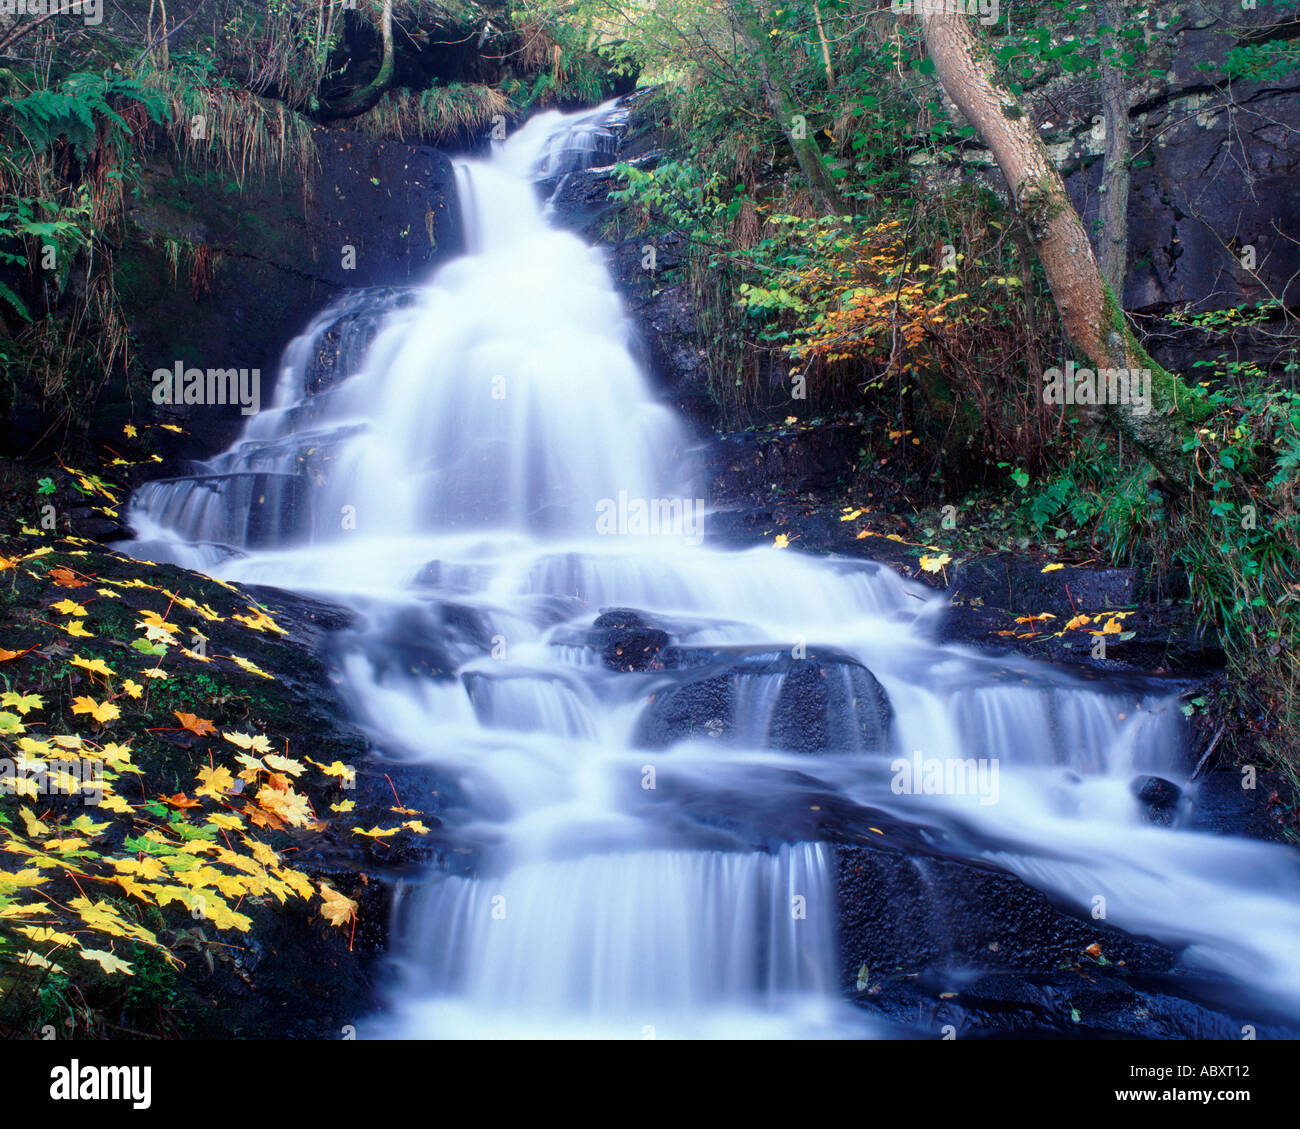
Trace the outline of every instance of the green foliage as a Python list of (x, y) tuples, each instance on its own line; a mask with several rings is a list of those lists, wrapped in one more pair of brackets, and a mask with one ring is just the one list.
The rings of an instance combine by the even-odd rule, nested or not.
[(139, 103), (154, 122), (162, 122), (168, 109), (160, 95), (136, 79), (105, 74), (79, 72), (67, 76), (54, 88), (37, 90), (9, 104), (9, 110), (27, 142), (37, 149), (47, 149), (59, 141), (66, 141), (79, 161), (86, 160), (96, 144), (99, 130), (106, 129), (111, 134), (130, 137), (133, 131), (114, 105), (124, 100)]

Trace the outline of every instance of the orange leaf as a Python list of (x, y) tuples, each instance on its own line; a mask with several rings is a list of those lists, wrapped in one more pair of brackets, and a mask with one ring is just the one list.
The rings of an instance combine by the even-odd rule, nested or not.
[(173, 711), (180, 721), (183, 728), (193, 733), (197, 736), (216, 735), (217, 729), (210, 720), (198, 718), (195, 714), (178, 711)]
[(183, 792), (178, 792), (171, 796), (159, 796), (160, 801), (170, 807), (180, 810), (201, 807), (200, 801), (187, 798)]
[(64, 567), (51, 569), (47, 577), (59, 586), (72, 588), (88, 586), (88, 582), (78, 579), (73, 572)]

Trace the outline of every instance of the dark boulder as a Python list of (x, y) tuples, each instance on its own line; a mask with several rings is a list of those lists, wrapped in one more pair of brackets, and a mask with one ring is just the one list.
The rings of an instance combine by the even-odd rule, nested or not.
[(631, 609), (615, 608), (604, 612), (596, 619), (588, 636), (589, 644), (600, 650), (605, 667), (620, 671), (644, 671), (654, 665), (661, 650), (671, 642), (671, 637), (666, 631), (648, 624), (639, 612)]
[(1167, 780), (1153, 775), (1139, 775), (1130, 784), (1130, 790), (1142, 805), (1147, 819), (1154, 824), (1167, 825), (1172, 822), (1181, 794), (1180, 787)]
[(697, 736), (725, 737), (755, 745), (804, 753), (835, 751), (879, 751), (888, 747), (891, 711), (885, 690), (866, 667), (849, 656), (831, 649), (809, 652), (799, 659), (788, 653), (743, 648), (715, 650), (711, 661), (703, 662), (700, 649), (670, 647), (661, 653), (664, 667), (682, 667), (680, 676), (654, 695), (641, 717), (636, 740), (646, 748), (662, 748)]

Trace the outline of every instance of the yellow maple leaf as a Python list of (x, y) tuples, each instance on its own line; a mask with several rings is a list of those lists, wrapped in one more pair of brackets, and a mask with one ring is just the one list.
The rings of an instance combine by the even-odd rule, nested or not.
[(111, 821), (95, 823), (88, 814), (82, 813), (68, 825), (69, 829), (94, 837), (101, 834), (112, 825)]
[(306, 827), (313, 822), (307, 797), (289, 788), (283, 791), (264, 785), (257, 794), (256, 801), (259, 806), (292, 826)]
[(122, 972), (128, 975), (133, 975), (132, 966), (108, 951), (81, 949), (78, 953), (83, 959), (99, 963), (103, 972), (109, 974)]
[(203, 785), (195, 790), (196, 795), (208, 796), (220, 800), (230, 790), (234, 783), (234, 778), (230, 771), (224, 766), (219, 765), (214, 768), (202, 768), (197, 775)]
[(267, 679), (274, 680), (274, 676), (263, 670), (251, 661), (236, 654), (231, 654), (227, 657), (238, 666), (247, 672)]
[(327, 883), (321, 882), (320, 887), (320, 893), (322, 900), (321, 915), (335, 927), (342, 927), (355, 919), (357, 907), (357, 903), (331, 888)]
[(84, 617), (88, 614), (86, 608), (81, 604), (70, 599), (65, 599), (50, 606), (61, 614), (76, 618), (80, 618)]
[(15, 930), (24, 935), (31, 941), (54, 944), (62, 946), (69, 945), (79, 947), (80, 943), (75, 937), (70, 934), (59, 932), (49, 927), (27, 926), (20, 926)]
[(775, 548), (782, 549), (788, 548), (790, 543), (789, 538), (786, 534), (778, 534), (775, 538), (773, 543)]
[(89, 845), (87, 840), (75, 837), (47, 840), (41, 845), (47, 850), (53, 850), (62, 853), (69, 853), (83, 849)]
[(274, 868), (274, 873), (285, 882), (294, 893), (305, 899), (311, 899), (313, 892), (313, 887), (306, 875), (298, 871), (285, 867)]
[(260, 759), (242, 753), (236, 755), (236, 760), (245, 767), (239, 774), (240, 778), (250, 783), (254, 782), (259, 773), (269, 771)]
[(344, 814), (352, 811), (355, 807), (355, 801), (349, 800), (344, 800), (339, 803), (330, 805), (330, 810), (339, 813)]
[(270, 632), (282, 635), (287, 634), (264, 610), (249, 608), (250, 615), (234, 614), (233, 619), (244, 624), (251, 629), (261, 632)]
[(32, 693), (21, 694), (11, 690), (5, 692), (0, 698), (0, 705), (17, 710), (19, 714), (25, 716), (33, 709), (43, 709), (44, 701), (40, 694)]
[(376, 826), (369, 830), (365, 830), (357, 828), (352, 829), (352, 833), (363, 836), (377, 838), (386, 838), (398, 834), (402, 828), (398, 827), (387, 829), (381, 829)]
[(1046, 573), (1058, 570), (1063, 569), (1065, 565), (1058, 563), (1053, 563), (1044, 567), (1041, 571), (1042, 573)]
[(24, 905), (20, 903), (16, 903), (0, 907), (0, 919), (20, 919), (28, 916), (42, 914), (49, 914), (53, 912), (48, 905), (40, 904)]
[(132, 750), (130, 746), (117, 743), (107, 743), (99, 750), (98, 757), (115, 766), (119, 767), (129, 764)]
[(262, 760), (268, 768), (295, 776), (299, 775), (305, 770), (303, 764), (296, 760), (286, 757), (272, 754), (263, 756)]
[(100, 801), (98, 806), (117, 814), (127, 814), (133, 810), (130, 804), (120, 796), (114, 794), (110, 794), (103, 797)]
[(102, 724), (120, 717), (120, 711), (118, 707), (107, 700), (101, 703), (97, 703), (91, 698), (85, 696), (75, 697), (72, 710), (72, 714), (89, 714), (98, 722)]
[(84, 629), (84, 620), (77, 619), (61, 626), (61, 629), (71, 636), (79, 638), (92, 638), (94, 634)]
[(249, 848), (255, 859), (263, 865), (274, 867), (279, 863), (279, 856), (265, 844), (258, 840), (254, 840), (241, 835), (242, 842)]
[(135, 626), (139, 627), (152, 628), (163, 632), (168, 635), (175, 634), (180, 630), (179, 625), (168, 622), (157, 613), (150, 610), (143, 610), (139, 613), (141, 618)]
[(231, 813), (213, 813), (207, 816), (206, 822), (225, 830), (233, 830), (243, 826), (243, 821), (241, 816)]
[(19, 809), (19, 815), (24, 823), (27, 835), (33, 838), (50, 834), (50, 827), (36, 817), (30, 809), (24, 806)]
[(28, 967), (39, 967), (54, 972), (62, 974), (64, 970), (61, 966), (52, 963), (43, 956), (33, 950), (29, 950), (18, 955), (17, 961), (20, 965)]
[(222, 734), (223, 739), (242, 749), (254, 751), (258, 753), (267, 753), (273, 750), (268, 738), (262, 735), (253, 735), (241, 732), (227, 731)]
[(922, 555), (919, 559), (920, 566), (925, 572), (934, 573), (938, 572), (951, 562), (951, 556), (947, 553), (941, 553), (936, 556)]
[(113, 859), (109, 860), (112, 866), (120, 873), (137, 875), (141, 879), (149, 881), (156, 880), (164, 875), (165, 869), (162, 863), (155, 857), (147, 855), (139, 859)]
[(100, 675), (107, 679), (114, 677), (114, 671), (100, 658), (86, 659), (79, 655), (70, 660), (70, 665), (83, 668), (93, 675)]

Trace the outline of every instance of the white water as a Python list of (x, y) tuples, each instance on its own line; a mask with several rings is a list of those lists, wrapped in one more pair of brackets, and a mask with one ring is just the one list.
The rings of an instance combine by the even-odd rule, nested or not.
[[(580, 116), (537, 116), (488, 160), (457, 169), (470, 250), (412, 293), (360, 292), (333, 306), (287, 351), (274, 405), (253, 420), (242, 440), (191, 478), (146, 486), (133, 502), (137, 555), (201, 567), (227, 578), (325, 593), (362, 613), (342, 661), (348, 700), (384, 755), (430, 763), (455, 784), (457, 804), (443, 815), (473, 851), (472, 876), (433, 873), (403, 898), (394, 937), (403, 977), (372, 1032), (414, 1036), (833, 1036), (880, 1031), (843, 1000), (836, 944), (836, 854), (805, 821), (809, 776), (823, 789), (927, 829), (959, 828), (972, 856), (996, 862), (1085, 910), (1104, 895), (1110, 922), (1187, 948), (1185, 964), (1218, 972), (1300, 1010), (1300, 879), (1293, 854), (1278, 847), (1146, 825), (1128, 784), (1141, 771), (1186, 784), (1184, 726), (1175, 701), (1152, 691), (1104, 691), (1057, 670), (930, 642), (941, 599), (880, 567), (765, 548), (725, 553), (673, 534), (596, 534), (602, 499), (695, 499), (688, 432), (653, 396), (628, 347), (629, 330), (599, 253), (547, 223), (530, 176), (566, 171), (603, 143), (610, 107)], [(860, 735), (856, 699), (830, 729), (834, 746), (816, 757), (775, 748), (786, 666), (733, 675), (735, 724), (699, 729), (664, 750), (638, 743), (640, 719), (673, 676), (609, 671), (584, 633), (607, 607), (638, 608), (684, 647), (760, 648), (775, 656), (837, 648), (875, 673), (892, 703), (893, 725), (884, 748)], [(918, 749), (931, 758), (997, 760), (995, 795), (893, 794), (890, 760)], [(314, 367), (321, 335), (333, 326), (340, 339), (337, 372)], [(844, 667), (826, 680), (830, 702), (859, 694)]]

